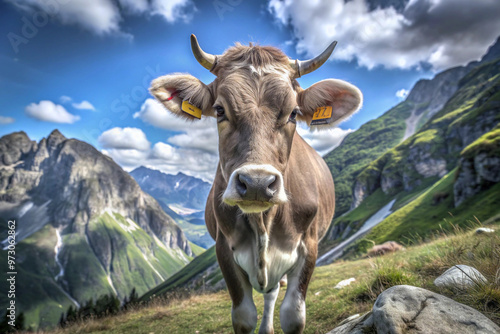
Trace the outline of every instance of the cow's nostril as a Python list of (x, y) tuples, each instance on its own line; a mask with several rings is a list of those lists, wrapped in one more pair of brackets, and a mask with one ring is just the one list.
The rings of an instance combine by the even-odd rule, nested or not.
[(265, 192), (267, 196), (271, 198), (275, 194), (278, 189), (279, 184), (278, 180), (275, 175), (271, 175), (267, 177), (265, 182), (266, 186)]
[(244, 197), (247, 192), (247, 188), (248, 180), (247, 180), (245, 175), (240, 174), (236, 179), (236, 189), (239, 195)]

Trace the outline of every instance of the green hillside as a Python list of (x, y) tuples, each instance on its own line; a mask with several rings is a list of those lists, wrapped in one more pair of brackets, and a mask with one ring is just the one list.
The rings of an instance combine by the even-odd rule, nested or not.
[[(191, 258), (186, 256), (182, 251), (169, 249), (157, 238), (153, 238), (130, 219), (126, 219), (117, 213), (106, 212), (89, 223), (88, 234), (94, 244), (89, 244), (88, 239), (77, 233), (69, 233), (62, 236), (63, 247), (59, 259), (65, 264), (64, 279), (55, 279), (60, 270), (55, 260), (54, 250), (57, 243), (56, 229), (48, 223), (40, 230), (16, 245), (17, 265), (17, 286), (22, 287), (16, 296), (18, 307), (24, 313), (26, 326), (34, 329), (54, 326), (59, 321), (61, 314), (67, 310), (70, 305), (75, 306), (68, 293), (81, 303), (91, 299), (95, 300), (105, 294), (118, 294), (119, 299), (129, 295), (131, 289), (135, 287), (138, 293), (143, 294), (182, 268)], [(7, 273), (6, 252), (1, 252), (2, 258), (0, 268)], [(0, 304), (7, 305), (7, 297), (4, 293), (0, 298)], [(3, 291), (8, 291), (5, 280), (1, 280), (0, 287)], [(61, 285), (65, 287), (67, 291), (62, 290)], [(102, 257), (108, 261), (101, 262)], [(83, 272), (80, 268), (87, 268)]]
[[(409, 247), (404, 251), (390, 254), (377, 258), (364, 258), (353, 261), (344, 261), (316, 268), (312, 277), (306, 302), (307, 314), (307, 321), (304, 333), (325, 333), (333, 329), (343, 320), (352, 315), (369, 311), (379, 293), (394, 285), (407, 284), (422, 287), (445, 295), (455, 300), (477, 309), (499, 325), (500, 286), (495, 280), (495, 272), (499, 270), (500, 232), (489, 235), (477, 235), (472, 232), (456, 229), (451, 233), (434, 238), (425, 244)], [(50, 332), (56, 334), (91, 333), (112, 334), (131, 333), (144, 334), (169, 332), (174, 333), (232, 333), (231, 318), (231, 301), (227, 291), (201, 293), (175, 299), (175, 293), (168, 297), (159, 295), (148, 304), (144, 304), (118, 315), (74, 324), (66, 328)], [(491, 282), (480, 288), (471, 288), (465, 294), (461, 291), (441, 290), (433, 285), (433, 280), (451, 266), (459, 263), (474, 266)], [(279, 307), (282, 303), (286, 288), (280, 288), (274, 319), (275, 333), (282, 333), (279, 324)], [(357, 280), (349, 286), (341, 290), (334, 288), (337, 283), (352, 276)], [(263, 297), (259, 294), (253, 294), (259, 316), (263, 311)], [(498, 224), (487, 226), (499, 230)]]
[[(387, 150), (377, 158), (361, 167), (348, 166), (345, 170), (350, 170), (346, 178), (341, 176), (336, 179), (336, 184), (341, 183), (348, 179), (353, 188), (364, 190), (354, 195), (360, 203), (358, 207), (334, 220), (327, 236), (320, 246), (323, 253), (360, 228), (366, 220), (393, 199), (397, 199), (392, 211), (396, 211), (370, 233), (366, 238), (380, 242), (391, 240), (404, 242), (411, 232), (426, 235), (439, 228), (443, 218), (449, 217), (448, 212), (457, 212), (457, 224), (473, 218), (472, 213), (484, 220), (498, 213), (495, 206), (482, 205), (470, 212), (470, 202), (457, 206), (454, 191), (456, 171), (460, 158), (466, 155), (473, 155), (474, 147), (480, 147), (491, 155), (495, 155), (498, 149), (496, 145), (497, 131), (492, 130), (500, 120), (498, 105), (500, 98), (500, 59), (477, 67), (459, 81), (458, 89), (448, 102), (413, 135), (404, 141)], [(365, 142), (360, 137), (358, 144), (345, 141), (342, 146), (332, 152), (330, 158), (344, 155), (347, 151), (358, 152), (360, 143)], [(495, 187), (479, 197), (487, 202), (498, 196), (500, 189)], [(348, 196), (338, 200), (349, 202), (354, 193), (344, 194), (336, 188), (336, 196)], [(362, 128), (350, 135), (366, 136), (366, 129)], [(475, 143), (471, 143), (479, 137), (484, 138)], [(363, 250), (369, 245), (365, 240)], [(353, 168), (359, 168), (356, 172), (352, 172)], [(426, 205), (422, 206), (424, 196)], [(380, 118), (388, 116), (390, 111)]]
[(389, 149), (397, 145), (401, 140), (405, 132), (405, 119), (409, 117), (414, 107), (413, 103), (404, 101), (396, 106), (377, 119), (370, 121), (363, 125), (356, 131), (348, 135), (343, 141), (341, 145), (324, 157), (327, 164), (331, 171), (335, 181), (336, 203), (336, 217), (348, 211), (351, 205), (352, 199), (352, 190), (356, 176), (371, 162), (377, 158)]
[[(153, 289), (144, 294), (141, 298), (142, 301), (148, 301), (153, 296), (158, 296), (163, 295), (180, 287), (186, 287), (190, 282), (194, 283), (193, 288), (199, 288), (200, 282), (208, 287), (211, 287), (217, 283), (222, 279), (222, 274), (218, 268), (215, 250), (215, 246), (212, 246), (171, 277), (167, 280)], [(205, 277), (200, 279), (198, 282), (193, 282), (197, 277), (206, 274)], [(215, 267), (211, 272), (207, 274), (207, 272), (211, 267)]]

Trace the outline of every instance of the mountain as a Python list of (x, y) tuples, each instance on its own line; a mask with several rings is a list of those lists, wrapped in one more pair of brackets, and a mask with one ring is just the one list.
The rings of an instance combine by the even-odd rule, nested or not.
[(400, 103), (379, 117), (364, 124), (356, 131), (349, 134), (338, 147), (324, 157), (334, 177), (336, 189), (336, 212), (334, 216), (338, 217), (359, 206), (364, 195), (364, 189), (355, 187), (355, 179), (367, 165), (378, 158), (388, 150), (394, 147), (415, 133), (431, 118), (444, 107), (445, 103), (456, 93), (460, 80), (476, 67), (489, 62), (500, 57), (500, 40), (497, 40), (479, 62), (472, 62), (466, 66), (460, 66), (446, 70), (436, 75), (432, 80), (426, 79), (419, 80), (411, 90), (406, 100)]
[(374, 242), (393, 240), (406, 242), (417, 234), (421, 237), (439, 229), (444, 218), (448, 218), (459, 224), (464, 224), (469, 220), (479, 219), (485, 221), (499, 213), (492, 201), (499, 196), (498, 181), (498, 131), (496, 127), (500, 119), (500, 44), (498, 40), (480, 62), (474, 62), (464, 67), (456, 67), (438, 74), (431, 80), (421, 80), (414, 86), (407, 99), (377, 119), (370, 121), (348, 136), (341, 145), (325, 157), (335, 179), (338, 211), (326, 238), (322, 243), (322, 253), (345, 240), (362, 228), (369, 218), (381, 212), (386, 205), (391, 204), (388, 216), (362, 238), (347, 248), (344, 253), (355, 253), (364, 250)]
[(205, 226), (204, 213), (206, 201), (211, 188), (211, 184), (197, 178), (180, 173), (176, 175), (167, 174), (141, 166), (131, 172), (130, 175), (135, 179), (142, 189), (157, 200), (161, 206), (177, 223), (181, 227), (189, 241), (204, 248), (208, 248), (214, 244), (213, 240), (210, 236)]
[[(143, 293), (162, 282), (190, 261), (192, 253), (188, 241), (182, 231), (153, 198), (142, 191), (134, 179), (112, 160), (84, 142), (66, 138), (57, 129), (39, 142), (31, 141), (23, 131), (0, 137), (0, 218), (0, 234), (6, 238), (7, 219), (16, 219), (16, 254), (17, 286), (22, 287), (16, 294), (17, 312), (24, 312), (28, 326), (35, 328), (56, 324), (61, 314), (71, 305), (78, 305), (92, 298), (111, 293), (122, 299), (135, 287), (139, 293)], [(7, 272), (7, 252), (3, 250), (1, 266), (3, 272)], [(9, 302), (5, 294), (0, 296), (1, 306)], [(6, 281), (2, 280), (0, 286), (4, 291), (8, 291)]]

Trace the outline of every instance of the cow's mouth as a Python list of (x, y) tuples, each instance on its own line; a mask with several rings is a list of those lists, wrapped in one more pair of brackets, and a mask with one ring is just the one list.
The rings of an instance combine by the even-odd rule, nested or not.
[(229, 205), (231, 206), (235, 206), (237, 205), (243, 213), (259, 213), (265, 211), (266, 211), (271, 208), (274, 204), (275, 203), (270, 202), (258, 201), (246, 200), (243, 200), (239, 201), (232, 202), (228, 201), (224, 201)]

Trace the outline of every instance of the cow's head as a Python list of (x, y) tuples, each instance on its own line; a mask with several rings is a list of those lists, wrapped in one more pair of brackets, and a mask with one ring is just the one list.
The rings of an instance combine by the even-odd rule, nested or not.
[[(217, 56), (206, 53), (201, 49), (194, 34), (191, 38), (193, 52), (199, 63), (218, 77), (208, 86), (189, 74), (171, 74), (156, 79), (152, 82), (150, 91), (169, 111), (181, 117), (192, 119), (196, 111), (204, 115), (216, 118), (219, 137), (219, 154), (221, 174), (227, 185), (222, 198), (225, 203), (232, 206), (237, 205), (245, 213), (265, 211), (274, 205), (286, 202), (287, 198), (283, 176), (286, 170), (296, 129), (296, 120), (304, 121), (310, 124), (317, 109), (323, 107), (332, 107), (331, 126), (347, 118), (359, 108), (362, 98), (360, 90), (345, 81), (330, 79), (321, 81), (304, 90), (299, 85), (296, 78), (311, 72), (318, 68), (328, 59), (336, 43), (332, 43), (320, 56), (307, 61), (291, 60), (278, 49), (271, 47), (237, 45), (227, 50), (223, 55)], [(183, 111), (183, 101), (184, 109), (191, 108), (188, 112)]]

